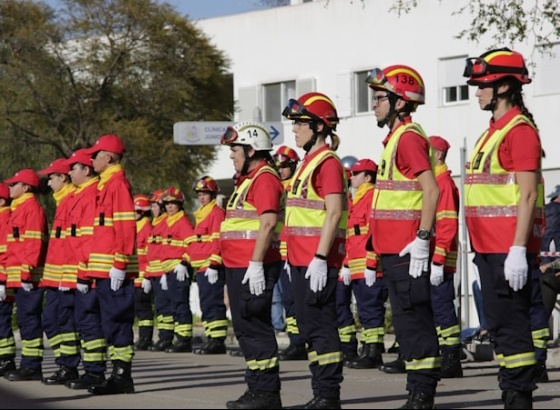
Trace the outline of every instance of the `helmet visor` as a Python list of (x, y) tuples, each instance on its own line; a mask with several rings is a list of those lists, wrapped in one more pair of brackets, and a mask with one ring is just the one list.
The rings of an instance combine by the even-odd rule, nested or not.
[(283, 116), (289, 119), (297, 118), (302, 117), (306, 117), (317, 120), (319, 118), (313, 114), (306, 109), (304, 105), (299, 102), (299, 101), (294, 99), (290, 99), (287, 105), (284, 109), (282, 113)]
[(391, 91), (392, 87), (388, 79), (382, 70), (378, 68), (374, 68), (374, 69), (370, 71), (366, 79), (366, 83), (368, 83), (370, 87), (376, 87), (385, 89)]
[(194, 191), (202, 191), (211, 192), (212, 190), (204, 179), (200, 179), (193, 182), (192, 189)]
[(237, 140), (239, 136), (237, 130), (235, 130), (233, 126), (228, 126), (225, 132), (222, 136), (220, 141), (221, 143), (226, 145), (228, 144), (232, 144)]

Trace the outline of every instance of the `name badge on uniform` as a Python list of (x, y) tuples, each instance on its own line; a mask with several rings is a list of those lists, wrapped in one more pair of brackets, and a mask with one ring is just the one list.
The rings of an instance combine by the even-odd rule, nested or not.
[(484, 153), (485, 152), (479, 152), (476, 156), (473, 164), (472, 165), (472, 169), (475, 170), (479, 169)]
[(381, 162), (380, 168), (379, 166), (378, 172), (380, 175), (384, 175), (386, 166), (386, 162), (387, 161), (383, 160)]
[(299, 186), (301, 183), (301, 179), (297, 179), (295, 182), (295, 183), (292, 189), (292, 194), (296, 194), (297, 191)]

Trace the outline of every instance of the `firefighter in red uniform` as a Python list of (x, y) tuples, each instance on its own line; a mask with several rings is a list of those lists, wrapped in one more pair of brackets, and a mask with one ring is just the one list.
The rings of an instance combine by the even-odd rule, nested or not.
[(434, 231), (436, 235), (432, 239), (433, 255), (430, 275), (432, 304), (434, 315), (434, 322), (438, 335), (441, 357), (440, 378), (455, 378), (463, 376), (460, 358), (461, 344), (459, 320), (456, 313), (454, 301), (455, 297), (454, 273), (456, 272), (458, 241), (459, 192), (445, 161), (450, 145), (444, 138), (437, 136), (430, 136), (429, 140), (433, 150), (436, 162), (435, 175), (440, 194), (438, 201)]
[(56, 204), (56, 208), (49, 241), (43, 277), (39, 285), (44, 290), (46, 299), (43, 309), (42, 323), (43, 328), (55, 357), (55, 362), (60, 368), (49, 377), (43, 379), (43, 384), (54, 385), (64, 384), (79, 377), (77, 367), (81, 358), (79, 340), (74, 321), (74, 301), (73, 294), (68, 287), (62, 283), (63, 279), (64, 267), (66, 263), (66, 236), (69, 208), (76, 187), (72, 184), (68, 173), (70, 168), (65, 159), (61, 158), (52, 162), (46, 169), (39, 171), (39, 175), (48, 175), (48, 185), (51, 187)]
[[(149, 197), (153, 217), (152, 222), (152, 230), (148, 239), (147, 254), (148, 264), (145, 277), (142, 283), (142, 287), (145, 293), (149, 293), (153, 290), (154, 298), (154, 303), (158, 332), (158, 341), (154, 345), (151, 340), (140, 340), (135, 347), (139, 350), (164, 351), (171, 346), (173, 341), (173, 333), (174, 327), (173, 312), (171, 308), (171, 301), (168, 295), (166, 278), (162, 267), (161, 258), (161, 254), (164, 232), (167, 225), (166, 223), (167, 215), (162, 199), (165, 189), (161, 189), (152, 192)], [(162, 288), (162, 280), (165, 287), (165, 289)]]
[(15, 361), (16, 347), (12, 326), (12, 318), (14, 303), (13, 289), (6, 289), (6, 254), (8, 230), (8, 222), (11, 212), (10, 205), (11, 201), (8, 184), (0, 183), (0, 347), (0, 378), (6, 373), (16, 369)]
[[(183, 209), (185, 199), (183, 193), (175, 187), (169, 187), (161, 197), (167, 213), (164, 230), (162, 237), (161, 262), (164, 274), (161, 278), (161, 289), (167, 288), (166, 294), (170, 301), (168, 315), (172, 313), (174, 326), (172, 332), (167, 332), (167, 341), (172, 344), (165, 348), (166, 352), (171, 353), (192, 352), (193, 320), (190, 305), (190, 287), (193, 276), (193, 270), (188, 262), (183, 261), (183, 256), (186, 250), (188, 242), (194, 237), (194, 227)], [(173, 335), (177, 339), (173, 345)]]
[(87, 269), (88, 276), (95, 279), (96, 292), (100, 307), (103, 329), (109, 350), (109, 355), (113, 368), (111, 377), (99, 385), (92, 386), (87, 390), (93, 394), (100, 395), (126, 393), (134, 393), (134, 385), (131, 373), (131, 368), (134, 351), (133, 347), (134, 301), (134, 281), (137, 271), (128, 273), (127, 269), (136, 244), (136, 224), (134, 216), (134, 207), (130, 185), (120, 162), (125, 151), (124, 144), (118, 136), (109, 134), (101, 137), (85, 152), (91, 155), (93, 168), (100, 176), (98, 187), (93, 235)]
[(384, 148), (380, 161), (372, 206), (371, 222), (372, 248), (379, 256), (385, 284), (388, 289), (396, 337), (400, 345), (400, 350), (406, 363), (408, 399), (403, 408), (432, 408), (440, 371), (440, 359), (437, 335), (434, 326), (430, 295), (431, 286), (429, 276), (430, 240), (435, 219), (439, 190), (433, 173), (432, 152), (428, 139), (421, 127), (412, 121), (411, 115), (419, 104), (423, 104), (425, 92), (423, 80), (417, 71), (405, 65), (393, 65), (382, 70), (376, 67), (366, 79), (374, 93), (373, 106), (379, 128), (388, 127), (389, 133), (383, 142)]
[(500, 363), (499, 377), (504, 408), (532, 408), (532, 392), (536, 387), (535, 357), (529, 312), (531, 304), (531, 285), (527, 285), (528, 273), (534, 270), (541, 244), (544, 197), (541, 174), (541, 161), (542, 149), (538, 131), (532, 115), (525, 107), (522, 96), (522, 86), (531, 82), (523, 57), (520, 53), (503, 48), (485, 52), (479, 57), (466, 59), (465, 75), (468, 84), (479, 87), (476, 94), (481, 109), (492, 112), (492, 116), (489, 127), (478, 140), (468, 165), (465, 186), (465, 209), (467, 226), (480, 276), (484, 307), (490, 332), (494, 338), (496, 354)]
[(226, 207), (226, 218), (221, 226), (220, 241), (234, 331), (246, 361), (245, 380), (249, 388), (238, 400), (228, 401), (226, 405), (228, 409), (264, 409), (281, 408), (278, 347), (271, 319), (271, 309), (273, 288), (279, 277), (282, 263), (279, 248), (279, 235), (283, 226), (281, 214), (284, 209), (284, 190), (270, 154), (272, 147), (271, 137), (264, 126), (255, 122), (242, 122), (227, 128), (221, 140), (222, 144), (230, 147), (230, 155), (235, 169), (239, 174), (239, 181)]
[(86, 149), (78, 149), (67, 160), (67, 164), (70, 169), (69, 174), (73, 184), (76, 188), (72, 195), (68, 216), (65, 245), (65, 252), (66, 258), (63, 277), (61, 285), (70, 289), (69, 293), (73, 293), (75, 325), (81, 341), (82, 351), (82, 363), (85, 371), (80, 377), (65, 383), (66, 387), (79, 390), (87, 389), (94, 385), (102, 383), (105, 379), (104, 373), (106, 369), (107, 351), (107, 345), (102, 328), (99, 303), (97, 296), (97, 291), (92, 285), (87, 266), (93, 238), (96, 199), (99, 179), (93, 169), (91, 155), (87, 154)]
[(219, 187), (216, 181), (210, 176), (203, 176), (193, 182), (192, 190), (196, 193), (201, 206), (193, 213), (195, 220), (194, 237), (189, 243), (185, 255), (191, 265), (196, 272), (196, 281), (198, 288), (204, 331), (207, 340), (200, 348), (195, 350), (195, 354), (226, 354), (225, 339), (227, 335), (228, 321), (226, 315), (226, 308), (224, 300), (225, 277), (219, 243), (219, 235), (221, 223), (225, 218), (225, 211), (216, 202), (216, 198), (219, 193)]
[(33, 169), (22, 169), (11, 178), (3, 182), (9, 185), (12, 211), (8, 223), (8, 231), (6, 255), (6, 271), (7, 275), (6, 288), (15, 288), (15, 299), (17, 307), (17, 318), (22, 344), (21, 360), (19, 369), (3, 374), (6, 379), (13, 381), (42, 380), (43, 342), (43, 332), (41, 324), (41, 318), (43, 295), (43, 289), (38, 287), (44, 265), (48, 241), (48, 230), (45, 212), (36, 197), (39, 185), (39, 177)]
[[(340, 384), (343, 379), (343, 355), (337, 326), (336, 295), (337, 278), (345, 255), (345, 243), (347, 219), (348, 188), (342, 163), (336, 153), (340, 140), (335, 131), (339, 120), (336, 109), (331, 99), (322, 93), (311, 92), (300, 96), (298, 100), (290, 100), (282, 113), (285, 117), (294, 121), (293, 130), (297, 146), (307, 153), (293, 177), (286, 208), (286, 225), (288, 256), (299, 328), (307, 342), (312, 380), (313, 399), (303, 406), (309, 409), (340, 409)], [(330, 135), (332, 146), (325, 142)]]
[[(288, 346), (279, 353), (279, 360), (307, 360), (307, 352), (305, 344), (305, 340), (299, 331), (295, 314), (295, 306), (287, 259), (286, 233), (284, 228), (281, 234), (281, 245), (280, 249), (283, 265), (279, 280), (275, 288), (279, 286), (279, 290), (281, 301), (281, 305), (285, 312), (286, 328), (290, 342)], [(288, 146), (283, 145), (277, 149), (273, 157), (285, 190), (288, 191), (294, 174), (300, 159), (296, 151)], [(273, 297), (273, 306), (274, 304), (274, 295)]]
[[(135, 344), (136, 350), (145, 350), (152, 345), (154, 321), (154, 315), (152, 305), (152, 295), (151, 288), (146, 292), (146, 287), (142, 286), (145, 276), (148, 263), (147, 255), (148, 241), (152, 231), (151, 214), (151, 204), (147, 195), (142, 194), (138, 194), (133, 197), (135, 213), (137, 238), (136, 249), (136, 254), (138, 262), (138, 268), (139, 276), (134, 280), (135, 290), (135, 299), (134, 303), (135, 309), (135, 315), (138, 321), (138, 328), (139, 338)], [(139, 345), (142, 349), (138, 349)]]
[[(372, 199), (376, 178), (377, 164), (369, 159), (360, 159), (350, 169), (352, 186), (355, 190), (349, 209), (346, 249), (346, 256), (337, 288), (337, 306), (339, 325), (339, 329), (351, 329), (354, 322), (353, 316), (347, 302), (340, 306), (338, 301), (348, 301), (351, 297), (352, 291), (355, 296), (359, 320), (362, 326), (361, 337), (362, 346), (359, 356), (344, 362), (348, 367), (361, 369), (372, 368), (377, 368), (383, 364), (382, 355), (384, 348), (385, 301), (387, 300), (387, 293), (380, 270), (367, 269), (367, 246)], [(354, 341), (356, 336), (354, 327)]]

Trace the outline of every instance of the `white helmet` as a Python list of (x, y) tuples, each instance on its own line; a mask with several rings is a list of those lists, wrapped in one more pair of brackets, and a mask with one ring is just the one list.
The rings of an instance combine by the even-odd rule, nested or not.
[(233, 126), (229, 126), (221, 138), (221, 144), (228, 145), (234, 144), (251, 146), (256, 151), (270, 151), (273, 149), (271, 137), (269, 133), (263, 125), (257, 122), (240, 122)]

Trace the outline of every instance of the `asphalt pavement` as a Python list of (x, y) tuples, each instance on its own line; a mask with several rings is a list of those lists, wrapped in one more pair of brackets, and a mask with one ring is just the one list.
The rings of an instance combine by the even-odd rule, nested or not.
[[(198, 355), (191, 353), (170, 353), (137, 351), (133, 364), (133, 376), (135, 384), (135, 394), (104, 396), (94, 396), (84, 391), (72, 390), (62, 386), (46, 386), (39, 381), (13, 382), (0, 378), (0, 408), (27, 409), (103, 409), (120, 408), (143, 409), (198, 409), (225, 408), (226, 401), (237, 399), (245, 390), (243, 358), (226, 355)], [(462, 409), (503, 409), (497, 378), (497, 361), (463, 362), (464, 377), (459, 379), (447, 379), (440, 381), (436, 398), (437, 408)], [(341, 391), (342, 407), (348, 409), (399, 408), (406, 400), (406, 374), (389, 375), (376, 369), (361, 370), (344, 368), (344, 380)], [(280, 365), (282, 385), (281, 395), (284, 408), (293, 408), (310, 400), (312, 395), (307, 361), (282, 361)], [(535, 392), (534, 409), (560, 408), (560, 348), (549, 349), (548, 363), (550, 382), (541, 384)], [(50, 349), (46, 349), (43, 370), (45, 377), (57, 370)], [(279, 335), (278, 341), (281, 348), (288, 344), (287, 336)], [(384, 357), (385, 363), (394, 360), (397, 355), (386, 353)], [(234, 338), (230, 337), (227, 345), (232, 348), (237, 347)], [(385, 341), (388, 348), (393, 342), (389, 334)]]

